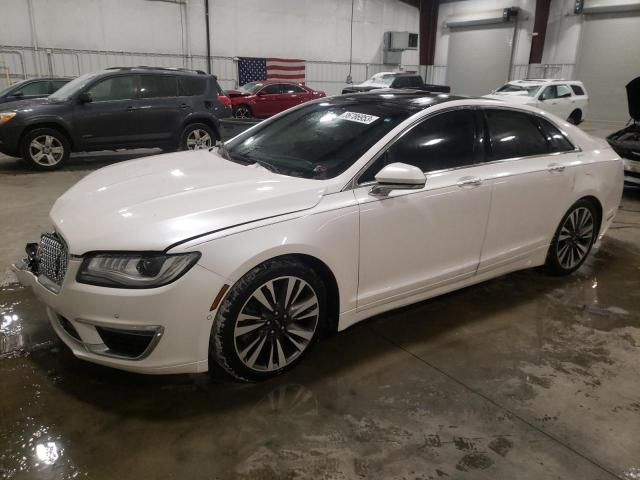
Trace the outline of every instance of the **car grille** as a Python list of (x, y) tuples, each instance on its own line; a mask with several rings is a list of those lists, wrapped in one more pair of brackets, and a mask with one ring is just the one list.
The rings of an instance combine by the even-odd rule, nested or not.
[(39, 249), (39, 258), (38, 273), (46, 277), (57, 285), (61, 286), (67, 271), (68, 263), (68, 252), (66, 247), (56, 234), (42, 234)]

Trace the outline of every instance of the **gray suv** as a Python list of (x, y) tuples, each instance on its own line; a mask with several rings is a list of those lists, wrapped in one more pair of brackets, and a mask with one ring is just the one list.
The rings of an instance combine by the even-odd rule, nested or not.
[(223, 93), (215, 76), (199, 71), (145, 67), (118, 67), (77, 77), (47, 98), (12, 102), (0, 105), (0, 152), (13, 156), (20, 156), (32, 167), (39, 170), (52, 170), (62, 167), (71, 152), (158, 147), (165, 150), (210, 148), (220, 138), (219, 118), (232, 116), (231, 102)]

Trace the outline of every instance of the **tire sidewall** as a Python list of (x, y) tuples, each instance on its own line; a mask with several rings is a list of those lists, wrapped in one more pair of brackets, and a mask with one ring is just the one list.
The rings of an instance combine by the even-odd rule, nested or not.
[[(587, 200), (579, 200), (571, 206), (562, 218), (556, 230), (548, 251), (546, 265), (552, 274), (557, 275), (567, 275), (573, 273), (581, 267), (590, 254), (600, 229), (600, 219), (597, 210), (591, 202)], [(578, 208), (587, 208), (590, 212), (594, 220), (593, 234), (589, 246), (588, 250), (580, 262), (572, 268), (568, 269), (562, 266), (559, 261), (557, 253), (559, 235), (565, 222), (571, 213)]]
[[(311, 269), (302, 263), (286, 260), (276, 260), (256, 267), (244, 276), (231, 288), (218, 308), (212, 329), (210, 343), (209, 362), (214, 361), (231, 375), (239, 379), (247, 381), (260, 381), (275, 377), (296, 366), (307, 354), (311, 350), (321, 334), (326, 323), (327, 310), (326, 289), (320, 277)], [(256, 289), (268, 281), (282, 276), (295, 276), (304, 280), (313, 288), (317, 296), (319, 305), (319, 314), (315, 332), (307, 347), (294, 361), (282, 368), (268, 372), (255, 371), (246, 366), (240, 359), (236, 351), (234, 332), (236, 322), (241, 310), (246, 302)]]
[(197, 129), (204, 130), (209, 134), (212, 140), (212, 144), (211, 147), (215, 146), (215, 142), (217, 141), (218, 137), (210, 126), (202, 123), (193, 123), (186, 126), (183, 131), (180, 140), (179, 149), (184, 151), (188, 150), (187, 145), (187, 137), (192, 131)]
[[(21, 144), (21, 154), (23, 159), (29, 167), (35, 170), (46, 171), (56, 170), (63, 167), (70, 155), (70, 144), (65, 135), (54, 129), (48, 128), (36, 128), (25, 135)], [(56, 138), (61, 144), (64, 150), (62, 158), (54, 165), (48, 166), (37, 163), (31, 156), (29, 147), (33, 139), (44, 135), (48, 135)]]

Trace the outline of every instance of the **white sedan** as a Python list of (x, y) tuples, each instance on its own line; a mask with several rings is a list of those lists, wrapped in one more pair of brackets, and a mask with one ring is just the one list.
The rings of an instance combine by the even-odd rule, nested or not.
[(514, 104), (534, 106), (554, 114), (575, 125), (579, 124), (586, 119), (589, 98), (585, 87), (582, 82), (551, 79), (526, 79), (509, 82), (485, 97), (500, 100)]
[(238, 379), (259, 380), (277, 375), (298, 363), (322, 333), (342, 330), (368, 317), (520, 269), (543, 265), (553, 274), (569, 274), (582, 265), (596, 240), (606, 232), (618, 208), (623, 184), (623, 163), (607, 144), (538, 109), (510, 106), (491, 100), (397, 91), (384, 93), (347, 95), (314, 101), (286, 111), (250, 129), (215, 149), (165, 154), (106, 167), (85, 177), (57, 200), (49, 214), (54, 230), (27, 247), (27, 258), (13, 267), (22, 283), (31, 287), (46, 305), (53, 329), (79, 358), (117, 368), (144, 373), (203, 372), (214, 361)]

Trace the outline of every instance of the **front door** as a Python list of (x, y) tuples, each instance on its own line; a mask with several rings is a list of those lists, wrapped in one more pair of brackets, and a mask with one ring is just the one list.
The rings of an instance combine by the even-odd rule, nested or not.
[(572, 96), (570, 88), (566, 85), (552, 85), (545, 88), (540, 95), (538, 101), (538, 105), (539, 107), (556, 115), (565, 120), (568, 118), (572, 110)]
[(282, 85), (278, 84), (271, 84), (264, 87), (257, 93), (255, 106), (253, 107), (255, 115), (261, 117), (270, 116), (280, 112), (281, 111), (286, 109), (286, 107), (282, 107), (283, 101), (284, 103), (283, 97), (287, 97), (281, 93), (282, 89)]
[(91, 98), (91, 102), (77, 103), (74, 112), (74, 125), (81, 148), (91, 149), (124, 147), (132, 143), (138, 133), (136, 86), (136, 75), (117, 75), (99, 80), (86, 90)]
[[(484, 181), (486, 166), (476, 163), (478, 155), (477, 129), (473, 110), (459, 109), (437, 114), (426, 119), (399, 138), (359, 179), (359, 186), (354, 192), (360, 207), (360, 261), (358, 297), (358, 310), (364, 310), (385, 302), (425, 291), (473, 275), (478, 265), (490, 206), (491, 186)], [(418, 166), (427, 174), (426, 184), (421, 190), (396, 190), (384, 197), (371, 196), (370, 191), (375, 175), (388, 163), (400, 162)]]

